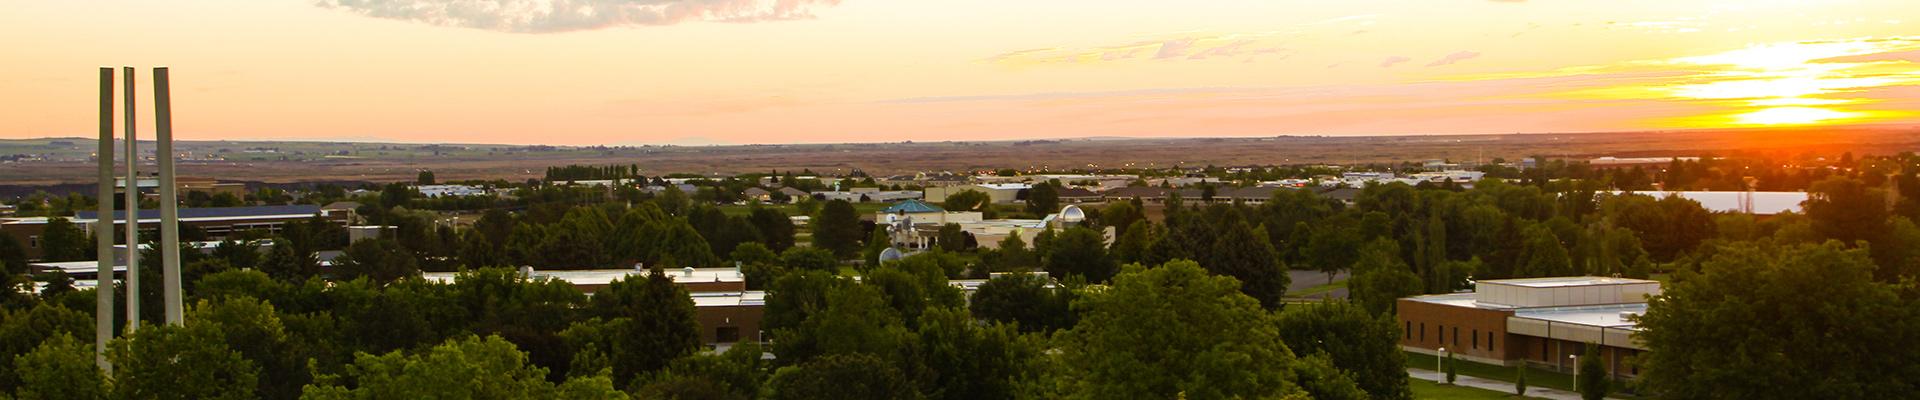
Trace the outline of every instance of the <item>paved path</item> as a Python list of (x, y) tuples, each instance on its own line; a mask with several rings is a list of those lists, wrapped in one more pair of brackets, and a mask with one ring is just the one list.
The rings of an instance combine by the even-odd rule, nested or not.
[[(1510, 394), (1514, 393), (1515, 386), (1513, 382), (1500, 381), (1463, 375), (1456, 375), (1455, 385), (1484, 389)], [(1554, 389), (1538, 387), (1529, 387), (1525, 396), (1529, 397), (1556, 400), (1580, 400), (1581, 396), (1577, 393)], [(1444, 375), (1430, 370), (1409, 368), (1410, 379), (1432, 382), (1444, 382)]]
[[(1328, 275), (1322, 272), (1306, 270), (1288, 270), (1290, 281), (1288, 290), (1289, 294), (1294, 293), (1310, 288), (1328, 283)], [(1347, 288), (1339, 288), (1327, 293), (1313, 296), (1314, 299), (1324, 298), (1329, 295), (1335, 298), (1346, 298), (1348, 293)], [(1333, 278), (1337, 281), (1349, 279), (1347, 271), (1341, 271)]]

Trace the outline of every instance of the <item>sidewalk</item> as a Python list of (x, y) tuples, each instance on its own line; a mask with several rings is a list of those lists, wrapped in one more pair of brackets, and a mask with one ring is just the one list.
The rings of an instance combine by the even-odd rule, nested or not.
[[(1514, 393), (1515, 386), (1513, 382), (1500, 381), (1463, 375), (1457, 375), (1454, 385), (1490, 390), (1510, 394)], [(1580, 400), (1581, 396), (1577, 393), (1554, 389), (1537, 387), (1529, 387), (1525, 396), (1529, 397), (1556, 400)], [(1444, 382), (1444, 375), (1430, 370), (1409, 368), (1409, 379), (1433, 382)]]

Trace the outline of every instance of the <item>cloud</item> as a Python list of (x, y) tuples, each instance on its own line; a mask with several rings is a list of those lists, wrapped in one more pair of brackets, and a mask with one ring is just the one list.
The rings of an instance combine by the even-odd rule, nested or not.
[(365, 16), (445, 26), (517, 33), (552, 33), (622, 27), (672, 25), (685, 22), (747, 22), (810, 19), (814, 8), (835, 6), (842, 0), (319, 0), (316, 4), (321, 7), (345, 11)]
[(1398, 64), (1411, 61), (1411, 58), (1400, 56), (1391, 56), (1383, 60), (1379, 65), (1380, 67), (1384, 68), (1391, 67)]
[(1903, 62), (1920, 64), (1920, 49), (1913, 50), (1877, 53), (1825, 58), (1810, 61), (1814, 63), (1860, 63), (1883, 62)]
[(1475, 58), (1482, 54), (1470, 51), (1459, 51), (1445, 56), (1426, 65), (1427, 67), (1431, 67), (1449, 65), (1465, 60)]
[(1202, 60), (1213, 58), (1246, 57), (1249, 61), (1252, 56), (1281, 54), (1286, 50), (1279, 45), (1283, 35), (1275, 33), (1254, 33), (1250, 34), (1193, 34), (1161, 39), (1145, 40), (1116, 45), (1087, 48), (1043, 48), (1012, 51), (988, 57), (985, 62), (1009, 65), (1071, 64), (1144, 60)]

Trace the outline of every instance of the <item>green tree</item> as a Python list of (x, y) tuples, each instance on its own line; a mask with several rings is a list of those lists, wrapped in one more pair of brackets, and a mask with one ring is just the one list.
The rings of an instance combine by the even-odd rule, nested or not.
[(162, 399), (250, 399), (256, 397), (259, 368), (240, 353), (228, 347), (213, 330), (157, 324), (143, 327), (135, 333), (112, 342), (108, 357), (112, 365), (113, 398)]
[(851, 203), (843, 200), (833, 200), (827, 202), (817, 218), (812, 222), (813, 232), (812, 240), (813, 247), (830, 251), (837, 257), (849, 259), (856, 255), (861, 246), (861, 240), (866, 232), (862, 229), (857, 215)]
[(1445, 379), (1447, 384), (1451, 385), (1456, 382), (1457, 374), (1457, 360), (1454, 352), (1448, 352), (1444, 364), (1445, 368)]
[(823, 357), (796, 365), (782, 368), (776, 371), (768, 383), (768, 398), (774, 400), (804, 400), (827, 399), (868, 400), (907, 400), (923, 398), (897, 367), (881, 358), (867, 354), (837, 354)]
[(1029, 249), (1024, 241), (1017, 235), (1010, 234), (998, 243), (998, 257), (995, 261), (997, 265), (992, 268), (993, 272), (1031, 271), (1039, 266), (1039, 261), (1034, 253)]
[(448, 341), (413, 356), (396, 351), (380, 355), (359, 354), (345, 375), (355, 383), (351, 389), (330, 382), (306, 387), (304, 399), (386, 399), (409, 398), (499, 399), (523, 398), (624, 399), (625, 395), (613, 389), (610, 380), (577, 378), (559, 387), (546, 380), (546, 369), (526, 364), (527, 356), (506, 340), (492, 336), (484, 338), (470, 336)]
[(781, 262), (780, 256), (763, 244), (757, 243), (746, 243), (736, 247), (728, 257), (739, 266), (749, 290), (761, 290), (770, 285), (772, 281), (785, 272)]
[(963, 190), (948, 195), (943, 201), (942, 206), (949, 211), (985, 211), (991, 208), (991, 197), (985, 193), (974, 190)]
[(301, 249), (290, 240), (282, 239), (275, 239), (267, 253), (259, 262), (259, 269), (277, 279), (288, 281), (303, 281), (320, 273), (320, 266), (315, 253)]
[(13, 358), (10, 362), (21, 374), (17, 394), (21, 400), (56, 399), (105, 399), (106, 391), (104, 376), (95, 363), (93, 345), (82, 343), (66, 333), (49, 338), (32, 351)]
[(1543, 224), (1534, 224), (1522, 230), (1524, 238), (1523, 262), (1518, 271), (1521, 277), (1546, 277), (1569, 276), (1574, 274), (1568, 252), (1556, 235)]
[(1151, 269), (1133, 266), (1115, 278), (1107, 290), (1089, 292), (1075, 302), (1074, 308), (1083, 312), (1079, 324), (1059, 337), (1058, 345), (1064, 398), (1115, 398), (1363, 398), (1365, 394), (1339, 374), (1307, 376), (1308, 363), (1294, 357), (1281, 340), (1270, 313), (1261, 308), (1258, 301), (1241, 293), (1235, 279), (1211, 275), (1194, 263), (1182, 260)]
[(1279, 264), (1279, 256), (1265, 236), (1263, 231), (1257, 230), (1243, 221), (1236, 221), (1230, 226), (1226, 227), (1223, 233), (1213, 241), (1205, 267), (1215, 274), (1230, 276), (1240, 280), (1242, 292), (1260, 301), (1263, 307), (1274, 310), (1281, 306), (1290, 278), (1285, 268)]
[(827, 355), (846, 354), (868, 354), (887, 358), (892, 361), (902, 362), (897, 356), (910, 340), (910, 333), (903, 324), (901, 317), (890, 305), (882, 290), (870, 285), (839, 285), (827, 289), (822, 307), (810, 313), (793, 328), (775, 329), (773, 351), (781, 362), (789, 364), (803, 362)]
[(1848, 249), (1838, 243), (1778, 246), (1761, 243), (1727, 244), (1694, 270), (1682, 268), (1650, 303), (1647, 312), (1639, 318), (1640, 337), (1649, 350), (1640, 358), (1641, 383), (1654, 393), (1675, 398), (1791, 399), (1796, 398), (1898, 398), (1920, 391), (1920, 366), (1908, 361), (1920, 356), (1920, 306), (1909, 296), (1910, 286), (1875, 282), (1872, 276), (1874, 265), (1865, 250)]
[(1352, 376), (1359, 388), (1375, 399), (1410, 399), (1412, 394), (1408, 386), (1405, 356), (1398, 346), (1401, 331), (1392, 318), (1369, 313), (1365, 308), (1350, 302), (1330, 300), (1317, 305), (1289, 307), (1277, 319), (1278, 332), (1287, 346), (1298, 354), (1324, 353), (1336, 367)]
[(937, 233), (936, 240), (936, 245), (939, 249), (950, 252), (963, 252), (971, 249), (968, 244), (969, 240), (969, 235), (963, 231), (960, 225), (955, 223), (948, 223), (941, 226)]
[(90, 315), (50, 302), (39, 302), (30, 308), (22, 309), (0, 309), (0, 358), (7, 362), (0, 362), (0, 388), (20, 387), (23, 371), (16, 370), (11, 357), (32, 351), (44, 341), (55, 336), (70, 335), (86, 343), (92, 342), (94, 335), (93, 319)]
[(783, 251), (794, 246), (796, 229), (790, 217), (785, 213), (775, 209), (755, 205), (748, 216), (748, 220), (760, 234), (763, 243), (770, 249), (774, 251)]
[(1353, 276), (1349, 281), (1350, 298), (1371, 313), (1376, 315), (1391, 312), (1399, 298), (1423, 293), (1425, 286), (1421, 280), (1399, 257), (1399, 248), (1396, 242), (1380, 237), (1359, 250), (1359, 259), (1352, 268)]
[(421, 185), (432, 185), (436, 184), (435, 174), (430, 170), (423, 170), (419, 171), (416, 181), (416, 184)]
[(775, 280), (767, 292), (765, 310), (763, 314), (763, 330), (773, 333), (777, 337), (779, 332), (784, 329), (796, 328), (811, 315), (825, 307), (827, 293), (840, 286), (845, 285), (848, 281), (831, 272), (816, 270), (795, 269)]
[(1609, 392), (1610, 380), (1604, 366), (1598, 345), (1592, 344), (1587, 344), (1585, 350), (1578, 363), (1579, 391), (1582, 398), (1586, 400), (1603, 400)]
[(1517, 396), (1525, 396), (1528, 389), (1527, 376), (1527, 367), (1525, 363), (1522, 363), (1515, 366), (1516, 371), (1515, 374), (1516, 377), (1515, 388)]
[(1032, 185), (1026, 192), (1026, 211), (1031, 214), (1039, 216), (1059, 212), (1061, 209), (1058, 188), (1055, 184), (1043, 182)]
[(927, 397), (934, 399), (1008, 399), (1016, 397), (1021, 378), (1037, 373), (1035, 360), (1041, 357), (1041, 348), (1036, 341), (1023, 338), (1013, 326), (1001, 324), (984, 325), (978, 323), (963, 309), (935, 307), (926, 309), (921, 317), (918, 338), (920, 364), (927, 366), (930, 377), (922, 384)]
[(339, 257), (335, 258), (331, 269), (336, 280), (350, 280), (365, 277), (382, 284), (418, 274), (419, 270), (413, 254), (392, 240), (376, 238), (369, 238), (354, 242)]
[(63, 217), (53, 217), (48, 220), (41, 235), (42, 259), (48, 261), (80, 261), (93, 259), (93, 240), (83, 231), (68, 219)]
[(789, 271), (823, 271), (835, 274), (841, 262), (829, 251), (824, 249), (812, 247), (794, 247), (787, 250), (781, 254), (781, 262)]
[(0, 274), (11, 276), (27, 274), (29, 270), (25, 248), (11, 235), (0, 235)]
[(979, 290), (975, 290), (970, 306), (977, 317), (1000, 323), (1012, 323), (1027, 333), (1050, 333), (1073, 326), (1073, 311), (1069, 307), (1073, 302), (1073, 289), (1064, 287), (1053, 287), (1043, 275), (1030, 275), (1026, 273), (1016, 273), (1016, 275), (1001, 275), (979, 285)]
[(1118, 262), (1129, 263), (1141, 263), (1148, 262), (1147, 257), (1150, 249), (1153, 245), (1163, 234), (1160, 226), (1146, 220), (1142, 219), (1134, 222), (1119, 235), (1111, 247), (1112, 253)]
[(593, 295), (590, 308), (592, 315), (604, 321), (598, 329), (578, 329), (583, 324), (593, 325), (593, 321), (577, 323), (561, 336), (575, 337), (576, 349), (594, 348), (599, 354), (609, 355), (613, 379), (624, 382), (635, 376), (665, 367), (671, 360), (694, 353), (700, 346), (700, 329), (695, 317), (694, 305), (686, 290), (657, 269), (645, 277), (632, 277), (615, 281)]
[(763, 348), (756, 343), (746, 342), (734, 346), (723, 353), (705, 353), (674, 360), (667, 369), (643, 377), (638, 383), (636, 393), (642, 399), (692, 399), (749, 400), (756, 398), (762, 385), (767, 380), (771, 361), (763, 359)]
[(1806, 213), (1815, 231), (1824, 237), (1851, 244), (1857, 241), (1876, 241), (1886, 232), (1887, 214), (1885, 196), (1878, 190), (1869, 188), (1860, 181), (1844, 177), (1834, 177), (1814, 184), (1810, 189), (1811, 193), (1805, 205)]
[(1129, 231), (1135, 222), (1147, 220), (1140, 207), (1131, 202), (1121, 201), (1112, 203), (1100, 209), (1100, 224), (1116, 228), (1116, 237), (1122, 237)]
[(1049, 275), (1062, 279), (1078, 276), (1092, 283), (1106, 282), (1118, 271), (1118, 264), (1107, 252), (1105, 240), (1101, 233), (1084, 227), (1074, 227), (1064, 231), (1042, 251), (1045, 255), (1043, 262)]

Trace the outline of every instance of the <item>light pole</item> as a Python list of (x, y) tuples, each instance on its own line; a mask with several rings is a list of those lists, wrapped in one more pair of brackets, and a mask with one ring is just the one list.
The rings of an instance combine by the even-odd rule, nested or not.
[(1445, 347), (1439, 347), (1436, 356), (1436, 383), (1444, 383), (1445, 377), (1444, 368), (1442, 364), (1444, 361), (1445, 354), (1447, 350)]
[(1578, 355), (1574, 354), (1569, 354), (1568, 357), (1569, 359), (1573, 360), (1574, 365), (1573, 384), (1573, 391), (1578, 392), (1578, 384), (1579, 380), (1578, 376), (1579, 372)]

